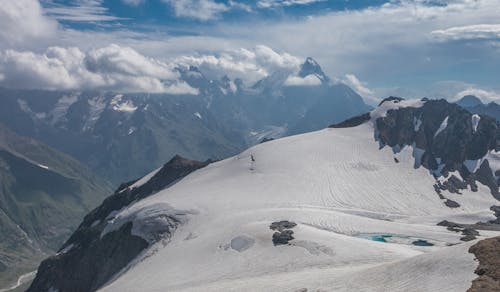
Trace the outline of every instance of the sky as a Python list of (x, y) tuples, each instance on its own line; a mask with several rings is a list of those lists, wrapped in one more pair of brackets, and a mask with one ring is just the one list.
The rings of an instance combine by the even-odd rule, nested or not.
[(454, 100), (466, 94), (475, 94), (486, 102), (500, 100), (500, 0), (261, 0), (255, 1), (237, 0), (0, 0), (0, 86), (18, 88), (36, 88), (52, 90), (81, 90), (92, 89), (122, 91), (137, 91), (196, 94), (196, 90), (180, 80), (175, 67), (180, 65), (196, 65), (205, 73), (216, 78), (226, 75), (232, 78), (241, 78), (249, 85), (279, 69), (296, 70), (307, 56), (314, 58), (334, 81), (346, 83), (372, 104), (387, 96), (446, 98)]

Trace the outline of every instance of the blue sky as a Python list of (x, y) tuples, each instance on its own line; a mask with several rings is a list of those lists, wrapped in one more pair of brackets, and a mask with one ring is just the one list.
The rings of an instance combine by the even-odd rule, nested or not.
[[(475, 93), (486, 101), (500, 100), (500, 0), (393, 0), (389, 1), (347, 0), (262, 0), (256, 1), (234, 0), (1, 0), (0, 9), (0, 86), (17, 86), (16, 80), (34, 80), (30, 84), (49, 89), (70, 89), (105, 88), (111, 78), (130, 81), (131, 74), (141, 89), (165, 90), (157, 85), (159, 78), (174, 78), (170, 69), (177, 63), (194, 64), (214, 75), (226, 74), (253, 82), (280, 68), (296, 68), (305, 57), (312, 56), (334, 80), (347, 83), (372, 102), (389, 94), (417, 97), (425, 96), (451, 98), (467, 93)], [(65, 80), (50, 80), (43, 72), (64, 76)], [(23, 65), (29, 60), (38, 64), (37, 70), (29, 70)], [(84, 68), (91, 58), (95, 62), (94, 71)], [(142, 75), (132, 74), (129, 68), (141, 68)]]

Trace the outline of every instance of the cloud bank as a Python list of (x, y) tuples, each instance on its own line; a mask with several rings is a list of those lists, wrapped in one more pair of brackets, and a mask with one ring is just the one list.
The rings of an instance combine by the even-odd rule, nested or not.
[(0, 85), (5, 87), (57, 90), (83, 90), (87, 89), (108, 90), (120, 92), (143, 92), (177, 94), (197, 94), (198, 90), (179, 80), (179, 76), (171, 65), (144, 56), (132, 49), (112, 44), (106, 47), (83, 52), (78, 48), (49, 47), (46, 52), (40, 54), (24, 51), (7, 50), (0, 53)]

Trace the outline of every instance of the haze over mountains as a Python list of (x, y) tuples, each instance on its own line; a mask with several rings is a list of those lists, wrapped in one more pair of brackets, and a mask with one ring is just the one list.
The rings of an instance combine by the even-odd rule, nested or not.
[(0, 123), (0, 228), (1, 232), (0, 243), (0, 282), (3, 286), (15, 282), (19, 274), (33, 271), (38, 262), (45, 257), (51, 254), (67, 239), (83, 216), (98, 204), (111, 190), (111, 185), (94, 174), (86, 167), (72, 158), (43, 144), (32, 139), (18, 136)]

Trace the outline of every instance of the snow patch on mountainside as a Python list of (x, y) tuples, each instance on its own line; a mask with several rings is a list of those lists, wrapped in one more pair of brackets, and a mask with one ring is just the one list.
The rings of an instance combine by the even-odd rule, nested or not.
[(145, 184), (146, 183), (159, 172), (162, 168), (163, 167), (160, 167), (146, 175), (140, 179), (130, 186), (127, 188), (132, 189), (137, 188)]
[(72, 105), (78, 101), (78, 95), (64, 95), (59, 99), (54, 107), (50, 113), (51, 119), (51, 124), (54, 124), (58, 122), (61, 118), (65, 116), (67, 112), (71, 105)]
[(130, 100), (123, 100), (123, 95), (119, 94), (114, 97), (110, 102), (110, 106), (111, 106), (113, 110), (117, 111), (122, 112), (132, 113), (136, 111), (138, 107), (134, 105), (134, 103)]
[(472, 124), (473, 132), (475, 133), (477, 130), (478, 124), (479, 126), (480, 116), (476, 114), (474, 114), (474, 116), (473, 114), (471, 118), (472, 120)]
[(450, 117), (446, 116), (445, 119), (444, 119), (435, 133), (434, 136), (435, 137), (444, 130), (445, 130), (448, 124), (448, 118)]
[[(136, 222), (142, 210), (155, 210), (150, 213), (172, 215), (173, 210), (190, 210), (181, 228), (177, 229), (166, 246), (155, 245), (155, 254), (139, 259), (114, 281), (103, 287), (102, 291), (265, 291), (311, 289), (350, 291), (357, 290), (373, 290), (436, 291), (465, 291), (474, 277), (475, 261), (467, 251), (469, 244), (459, 244), (453, 248), (446, 245), (461, 243), (459, 235), (435, 224), (443, 220), (472, 223), (493, 216), (488, 207), (498, 202), (491, 196), (488, 188), (480, 184), (478, 192), (464, 191), (460, 194), (445, 194), (461, 205), (457, 208), (447, 208), (433, 189), (434, 179), (426, 168), (414, 168), (416, 147), (404, 147), (396, 153), (388, 147), (380, 149), (373, 137), (373, 123), (366, 123), (356, 127), (331, 129), (280, 139), (260, 144), (234, 157), (211, 164), (192, 173), (174, 185), (119, 212), (116, 221), (108, 229), (113, 229), (121, 222)], [(287, 220), (298, 224), (292, 230), (294, 239), (287, 245), (274, 246), (269, 224), (281, 220)], [(379, 242), (356, 237), (368, 233), (404, 236), (434, 242), (435, 246), (418, 246), (402, 242)], [(384, 111), (402, 106), (419, 106), (423, 102), (398, 104), (391, 102)], [(492, 236), (500, 233), (492, 231), (480, 231), (481, 236)], [(374, 115), (385, 115), (381, 110)]]
[(106, 106), (106, 101), (104, 97), (100, 97), (99, 96), (88, 99), (87, 102), (89, 106), (89, 110), (88, 117), (83, 127), (83, 131), (87, 131), (93, 128), (99, 119), (103, 111), (105, 110)]

